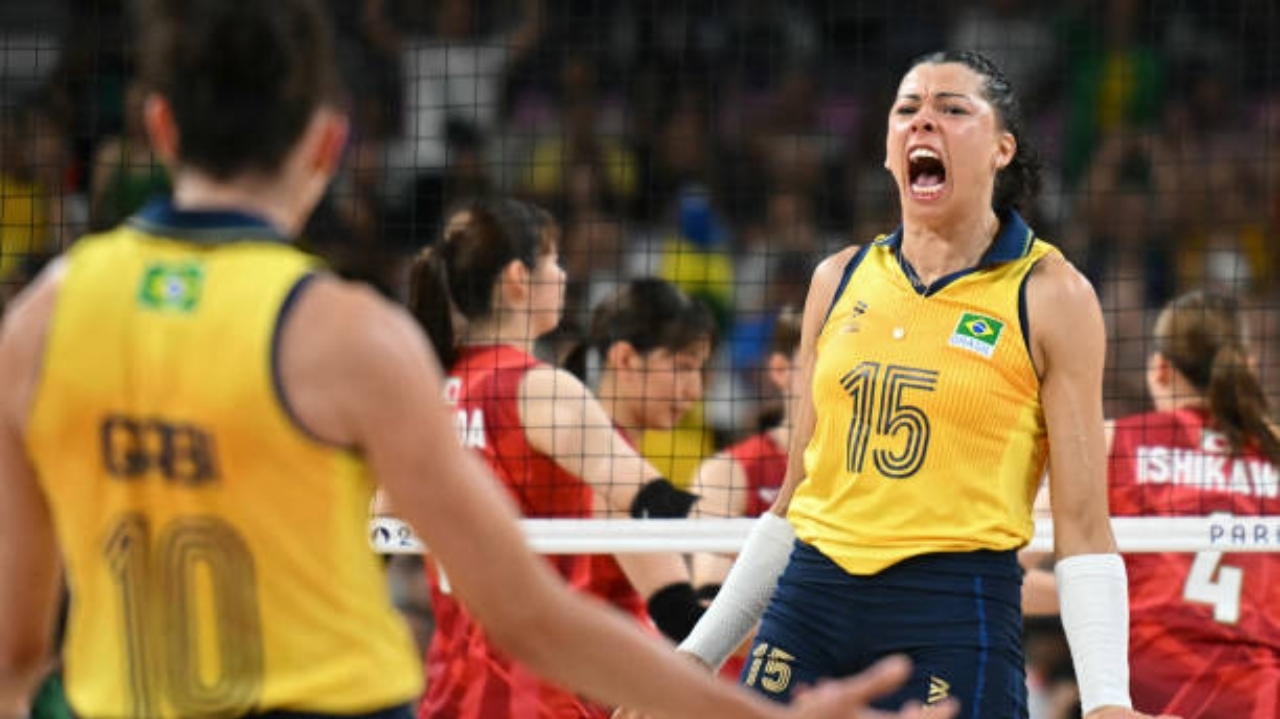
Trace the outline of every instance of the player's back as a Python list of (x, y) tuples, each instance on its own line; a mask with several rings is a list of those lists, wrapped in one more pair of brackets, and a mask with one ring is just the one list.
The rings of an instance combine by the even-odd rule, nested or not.
[[(527, 372), (542, 365), (535, 357), (509, 344), (463, 346), (445, 381), (445, 397), (455, 411), (455, 428), (463, 445), (480, 453), (516, 503), (522, 516), (541, 518), (582, 518), (590, 516), (592, 492), (582, 479), (561, 468), (553, 458), (535, 448), (527, 438), (520, 414), (520, 388)], [(429, 586), (436, 624), (426, 658), (427, 690), (417, 712), (424, 719), (487, 719), (491, 717), (523, 716), (532, 719), (589, 719), (601, 715), (574, 693), (541, 679), (500, 651), (449, 588), (446, 575), (428, 561)], [(545, 560), (570, 584), (583, 587), (589, 580), (589, 558), (575, 555), (545, 555)]]
[(283, 392), (276, 357), (282, 320), (318, 267), (259, 219), (231, 212), (182, 212), (163, 202), (152, 205), (119, 229), (80, 241), (68, 254), (27, 434), (30, 453), (53, 512), (73, 598), (64, 652), (68, 698), (79, 716), (229, 716), (279, 709), (339, 714), (370, 712), (411, 701), (421, 689), (421, 677), (410, 635), (390, 604), (380, 563), (367, 545), (367, 509), (373, 486), (358, 454), (320, 442), (295, 423)]
[[(1125, 555), (1130, 582), (1134, 706), (1147, 711), (1161, 710), (1189, 718), (1271, 719), (1280, 703), (1280, 563), (1269, 553), (1202, 552), (1194, 555), (1173, 553)], [(1253, 449), (1231, 458), (1221, 435), (1209, 429), (1204, 411), (1187, 409), (1132, 416), (1117, 421), (1109, 461), (1110, 505), (1113, 516), (1195, 516), (1222, 512), (1244, 516), (1276, 514), (1277, 468)], [(1257, 528), (1268, 533), (1274, 529), (1260, 521)], [(1224, 549), (1230, 550), (1230, 536), (1224, 538)]]

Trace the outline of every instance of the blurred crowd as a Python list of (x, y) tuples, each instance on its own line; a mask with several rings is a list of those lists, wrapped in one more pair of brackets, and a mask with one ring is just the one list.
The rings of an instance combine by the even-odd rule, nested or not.
[[(343, 270), (398, 295), (405, 259), (437, 236), (443, 208), (463, 197), (500, 191), (534, 199), (565, 223), (562, 252), (571, 283), (568, 322), (581, 321), (592, 302), (628, 276), (657, 273), (704, 297), (716, 310), (723, 331), (715, 382), (698, 420), (726, 437), (754, 428), (762, 385), (754, 375), (778, 307), (802, 303), (809, 270), (822, 252), (892, 230), (896, 202), (880, 149), (893, 81), (913, 56), (942, 47), (981, 49), (1006, 70), (1023, 99), (1026, 119), (1048, 171), (1040, 202), (1026, 211), (1041, 236), (1060, 245), (1096, 284), (1112, 331), (1108, 415), (1142, 407), (1141, 371), (1151, 310), (1180, 290), (1199, 285), (1225, 286), (1256, 305), (1256, 342), (1264, 351), (1274, 336), (1280, 257), (1269, 239), (1280, 221), (1280, 11), (1268, 0), (1156, 2), (1152, 0), (1009, 0), (876, 2), (729, 0), (710, 4), (691, 0), (330, 0), (353, 129), (346, 167), (306, 238)], [(168, 185), (140, 126), (142, 93), (131, 84), (131, 19), (137, 0), (2, 1), (0, 9), (0, 267), (6, 296), (75, 236), (119, 221)], [(1269, 388), (1280, 388), (1280, 358), (1260, 356)]]
[[(1198, 285), (1228, 289), (1247, 304), (1260, 371), (1274, 400), (1280, 398), (1280, 247), (1272, 238), (1280, 234), (1280, 7), (1272, 0), (1017, 0), (848, 2), (844, 0), (329, 0), (353, 129), (345, 167), (303, 239), (342, 271), (402, 296), (405, 261), (436, 238), (444, 208), (463, 198), (490, 193), (515, 194), (547, 206), (563, 224), (562, 257), (570, 279), (567, 325), (581, 324), (592, 304), (626, 278), (655, 273), (708, 301), (720, 325), (720, 339), (707, 398), (688, 420), (692, 439), (683, 467), (724, 442), (754, 430), (776, 401), (759, 371), (779, 307), (802, 304), (812, 266), (825, 252), (893, 230), (896, 193), (883, 167), (885, 119), (896, 80), (912, 57), (945, 47), (981, 50), (1005, 70), (1023, 99), (1026, 121), (1047, 169), (1042, 198), (1025, 212), (1042, 237), (1058, 245), (1096, 284), (1111, 334), (1106, 392), (1108, 417), (1144, 408), (1142, 374), (1153, 311), (1176, 293)], [(142, 91), (132, 84), (131, 19), (137, 0), (0, 0), (0, 302), (10, 298), (48, 259), (85, 232), (114, 225), (169, 187), (141, 128)], [(1046, 678), (1064, 661), (1061, 647), (1035, 647), (1028, 659), (1046, 662)]]

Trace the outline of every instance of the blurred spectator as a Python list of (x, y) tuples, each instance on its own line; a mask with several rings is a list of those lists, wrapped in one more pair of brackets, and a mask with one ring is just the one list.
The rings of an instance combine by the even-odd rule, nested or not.
[(565, 313), (585, 321), (585, 312), (611, 291), (620, 278), (620, 261), (626, 251), (626, 237), (622, 221), (616, 212), (597, 165), (588, 161), (569, 166), (562, 216), (564, 231), (561, 246), (561, 258), (569, 277)]
[(674, 98), (670, 99), (669, 112), (664, 113), (656, 133), (647, 146), (648, 166), (643, 170), (641, 217), (651, 220), (659, 217), (678, 201), (676, 195), (685, 187), (692, 185), (713, 188), (717, 186), (716, 165), (716, 140), (710, 131), (711, 118), (704, 89), (690, 84), (677, 90)]
[(1027, 665), (1028, 699), (1028, 719), (1072, 719), (1081, 715), (1078, 688), (1076, 684), (1069, 648), (1057, 616), (1043, 617), (1029, 617), (1025, 620), (1024, 637), (1024, 649)]
[(45, 95), (29, 99), (20, 111), (6, 113), (0, 120), (0, 281), (12, 282), (64, 246), (63, 237), (74, 237), (84, 229), (84, 204), (69, 195), (66, 177), (68, 169), (68, 146), (64, 123), (45, 102)]
[(1174, 290), (1172, 268), (1176, 248), (1165, 233), (1171, 227), (1155, 198), (1155, 157), (1152, 143), (1129, 133), (1116, 133), (1105, 139), (1086, 181), (1081, 185), (1076, 202), (1084, 255), (1076, 260), (1094, 284), (1107, 320), (1108, 348), (1105, 384), (1106, 416), (1120, 416), (1142, 410), (1146, 405), (1144, 374), (1149, 349), (1146, 338), (1151, 312), (1171, 297)]
[(662, 231), (657, 252), (644, 259), (645, 268), (637, 268), (632, 274), (652, 273), (675, 284), (687, 293), (705, 302), (711, 309), (721, 330), (728, 326), (733, 311), (735, 290), (730, 228), (707, 189), (698, 185), (688, 185), (680, 189), (673, 207), (674, 226)]
[(1006, 75), (1023, 100), (1024, 108), (1034, 111), (1045, 101), (1055, 82), (1056, 37), (1033, 0), (988, 0), (971, 4), (960, 11), (950, 30), (948, 41), (950, 48), (973, 50), (983, 53), (1006, 71)]
[(392, 170), (415, 179), (422, 175), (439, 177), (449, 162), (446, 127), (450, 119), (470, 125), (483, 135), (491, 131), (499, 117), (499, 108), (506, 70), (534, 47), (542, 31), (542, 0), (520, 0), (514, 26), (486, 34), (482, 24), (481, 3), (471, 0), (441, 0), (435, 3), (404, 2), (403, 7), (408, 27), (407, 35), (400, 40), (404, 89), (404, 112), (403, 135), (393, 151)]
[(344, 278), (367, 283), (392, 300), (401, 301), (407, 297), (407, 282), (408, 264), (412, 255), (412, 247), (389, 241), (386, 235), (359, 232), (350, 222), (350, 214), (341, 208), (350, 204), (346, 198), (341, 198), (330, 192), (311, 214), (298, 242), (305, 250), (323, 258), (334, 271)]
[(69, 21), (69, 10), (64, 4), (55, 2), (0, 2), (0, 108), (16, 107), (22, 99), (43, 87), (61, 62), (63, 52), (62, 31)]
[[(742, 233), (743, 241), (735, 259), (734, 284), (734, 303), (737, 314), (772, 313), (783, 304), (803, 305), (803, 294), (798, 303), (772, 295), (770, 283), (778, 280), (784, 274), (783, 267), (799, 256), (818, 256), (821, 251), (812, 200), (805, 192), (788, 189), (780, 189), (768, 195), (763, 222), (749, 224)], [(807, 284), (808, 278), (801, 280)]]
[(533, 146), (524, 181), (525, 189), (541, 204), (554, 208), (564, 208), (573, 182), (580, 182), (573, 175), (583, 169), (590, 173), (594, 194), (609, 213), (625, 209), (635, 194), (637, 182), (636, 158), (624, 142), (615, 135), (602, 134), (598, 125), (598, 109), (602, 101), (598, 91), (598, 80), (590, 55), (578, 52), (569, 54), (562, 65), (560, 81), (559, 131), (538, 139)]
[(99, 230), (113, 227), (131, 215), (155, 195), (169, 195), (170, 187), (167, 171), (151, 150), (142, 120), (143, 102), (146, 94), (140, 86), (134, 85), (126, 93), (125, 125), (123, 135), (105, 137), (98, 144), (90, 182), (90, 224), (92, 229)]
[(1102, 136), (1119, 128), (1147, 128), (1157, 120), (1166, 69), (1161, 53), (1143, 22), (1152, 14), (1146, 9), (1146, 0), (1089, 0), (1068, 9), (1063, 46), (1069, 59), (1067, 68), (1069, 109), (1066, 130), (1066, 151), (1063, 160), (1063, 171), (1068, 185), (1073, 186), (1085, 173)]

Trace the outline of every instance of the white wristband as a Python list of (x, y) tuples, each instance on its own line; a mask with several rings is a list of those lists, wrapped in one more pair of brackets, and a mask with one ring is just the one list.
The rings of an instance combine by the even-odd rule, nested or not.
[(679, 650), (693, 654), (717, 671), (720, 667), (756, 626), (775, 590), (778, 578), (788, 562), (795, 538), (794, 530), (787, 519), (766, 511), (756, 522), (726, 579), (711, 605), (692, 631), (679, 646)]
[(1079, 687), (1083, 715), (1103, 706), (1132, 707), (1129, 688), (1129, 613), (1126, 570), (1119, 554), (1090, 554), (1067, 557), (1057, 562), (1055, 566), (1062, 624), (1070, 647)]

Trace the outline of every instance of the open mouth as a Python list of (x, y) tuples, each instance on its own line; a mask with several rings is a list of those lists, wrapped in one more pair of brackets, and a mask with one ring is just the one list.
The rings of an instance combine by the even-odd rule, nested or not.
[(917, 148), (910, 151), (908, 157), (908, 174), (910, 187), (915, 194), (926, 197), (936, 196), (945, 187), (946, 175), (946, 168), (939, 155), (933, 150), (926, 148)]

